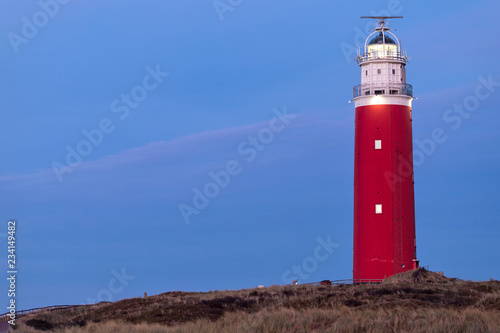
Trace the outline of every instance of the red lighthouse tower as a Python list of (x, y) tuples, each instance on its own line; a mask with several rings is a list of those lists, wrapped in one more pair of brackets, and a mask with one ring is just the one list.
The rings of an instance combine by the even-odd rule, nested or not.
[(406, 82), (406, 65), (409, 58), (403, 52), (399, 41), (386, 25), (385, 20), (398, 17), (361, 17), (379, 19), (379, 26), (366, 39), (363, 52), (358, 55), (357, 61), (361, 69), (361, 84), (354, 87), (355, 119), (354, 205), (354, 226), (353, 279), (380, 279), (418, 267), (416, 256), (412, 139), (412, 86)]

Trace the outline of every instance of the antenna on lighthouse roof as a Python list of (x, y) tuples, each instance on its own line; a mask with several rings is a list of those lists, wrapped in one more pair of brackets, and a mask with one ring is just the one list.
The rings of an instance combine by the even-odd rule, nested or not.
[(383, 28), (385, 24), (385, 20), (388, 19), (399, 18), (403, 18), (403, 16), (362, 16), (359, 18), (366, 19), (376, 19), (380, 20), (379, 25)]
[(374, 19), (378, 19), (382, 21), (384, 21), (386, 19), (399, 18), (403, 18), (403, 16), (361, 16), (360, 18)]

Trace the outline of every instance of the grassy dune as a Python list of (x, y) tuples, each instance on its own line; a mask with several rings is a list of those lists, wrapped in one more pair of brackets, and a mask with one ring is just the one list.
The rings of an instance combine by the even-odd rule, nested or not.
[(445, 278), (421, 269), (402, 274), (377, 285), (307, 286), (275, 286), (267, 288), (232, 291), (218, 291), (205, 293), (171, 292), (145, 298), (137, 298), (65, 310), (60, 312), (42, 313), (20, 319), (16, 328), (24, 333), (49, 331), (58, 332), (251, 332), (467, 332), (500, 332), (500, 281), (478, 282), (468, 282)]

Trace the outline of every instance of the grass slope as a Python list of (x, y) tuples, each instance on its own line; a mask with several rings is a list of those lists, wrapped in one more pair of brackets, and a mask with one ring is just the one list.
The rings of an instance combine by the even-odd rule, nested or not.
[(183, 292), (170, 292), (145, 298), (137, 298), (70, 309), (57, 312), (36, 314), (20, 319), (16, 328), (25, 333), (50, 331), (57, 332), (240, 332), (466, 332), (500, 332), (500, 281), (478, 282), (467, 282), (443, 277), (420, 268), (388, 279), (377, 285), (306, 286), (275, 286), (267, 288), (232, 291), (219, 291), (203, 293)]

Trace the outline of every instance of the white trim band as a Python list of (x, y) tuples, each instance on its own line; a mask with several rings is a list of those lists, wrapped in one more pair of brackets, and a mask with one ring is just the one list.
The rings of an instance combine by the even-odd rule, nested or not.
[(354, 98), (355, 107), (365, 106), (370, 105), (399, 105), (411, 107), (411, 103), (413, 99), (412, 97), (404, 95), (396, 95), (398, 96), (390, 95), (370, 95), (368, 96), (362, 96)]

